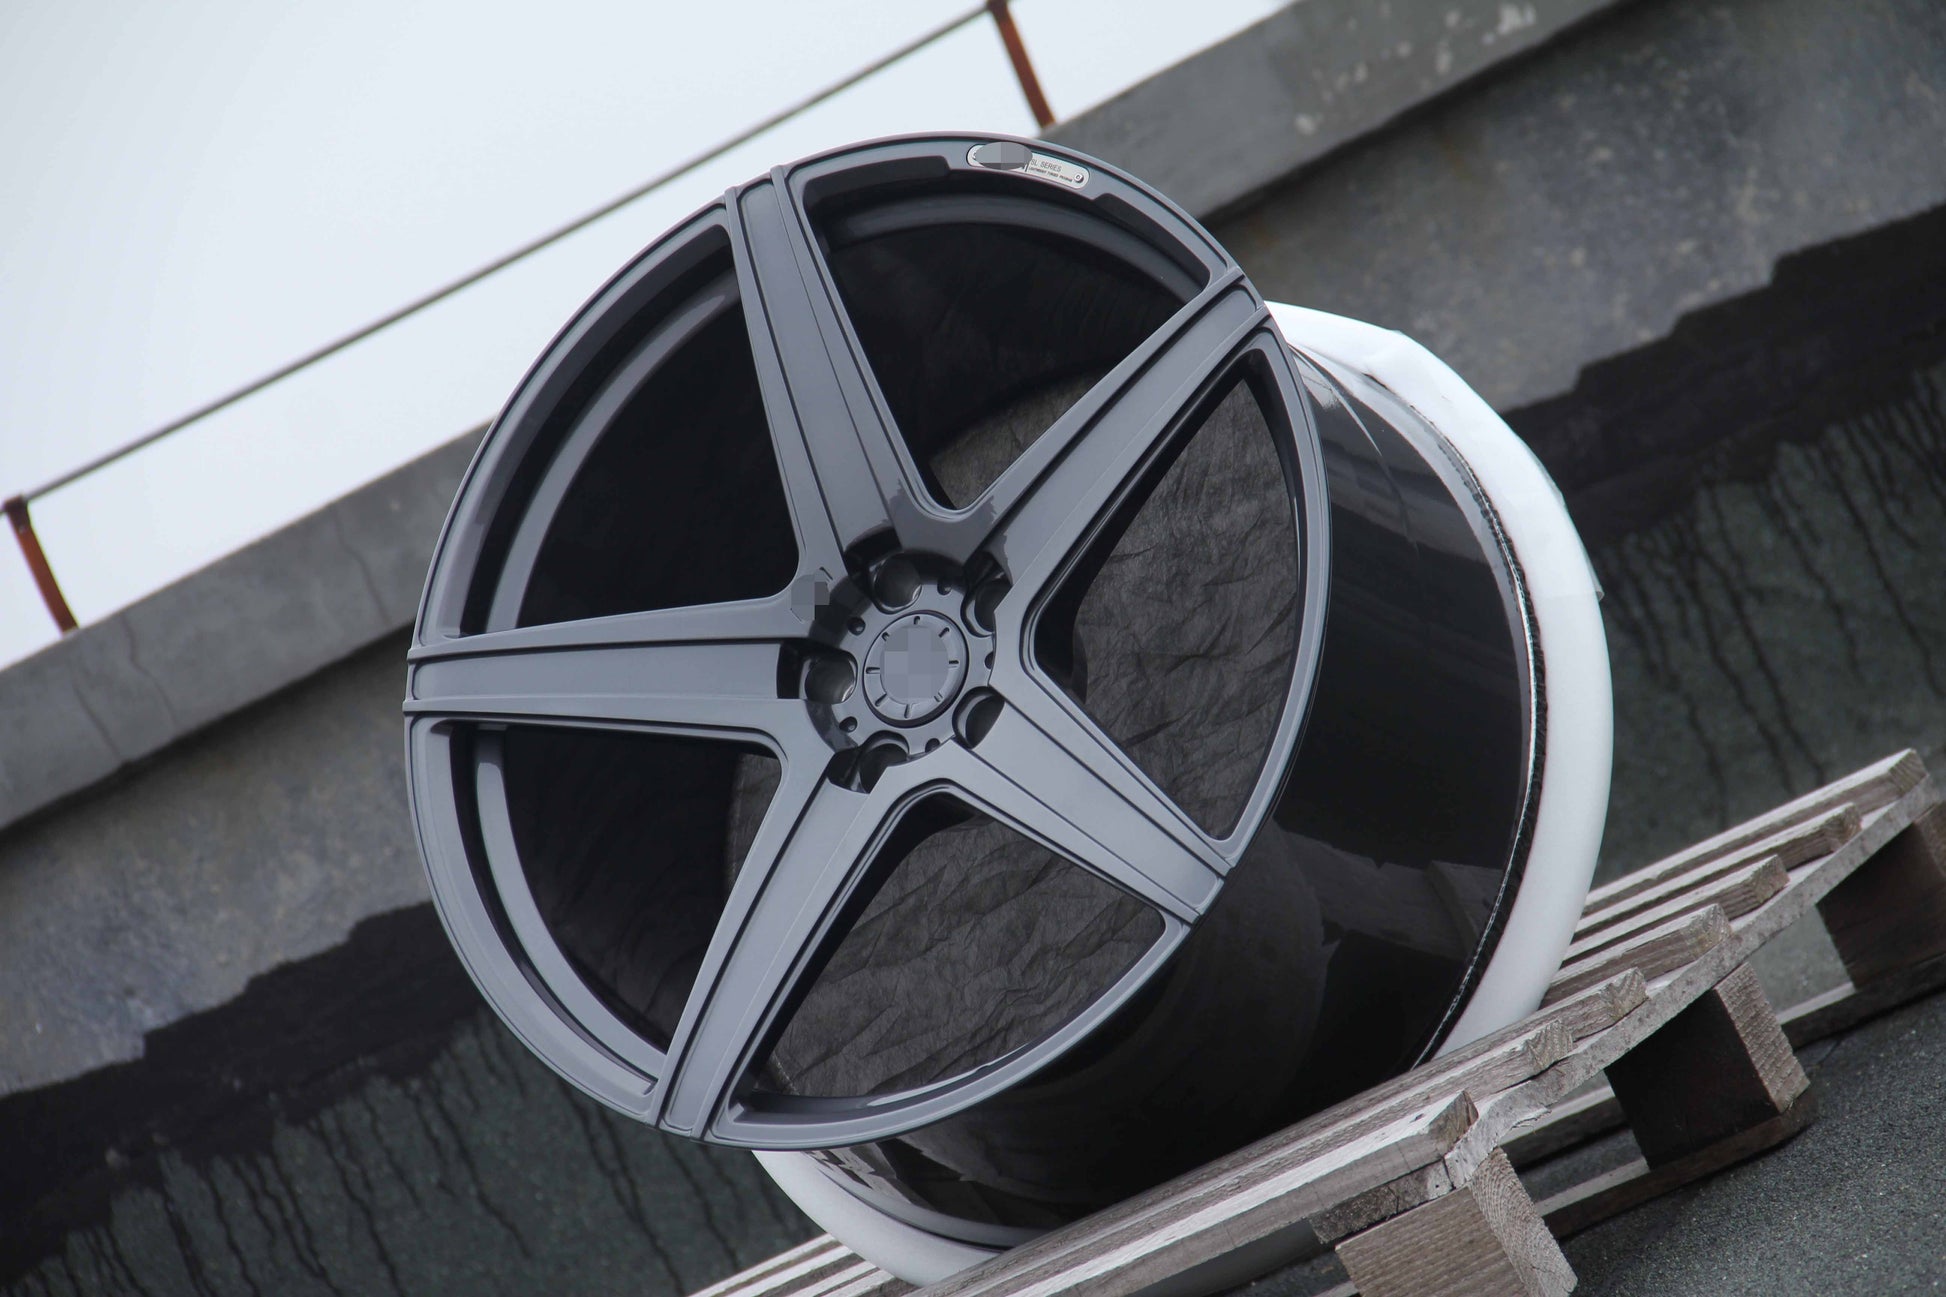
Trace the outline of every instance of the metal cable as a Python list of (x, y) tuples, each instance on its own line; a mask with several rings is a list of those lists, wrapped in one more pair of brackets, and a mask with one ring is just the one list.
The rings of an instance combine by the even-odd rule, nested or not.
[(13, 498), (26, 503), (42, 497), (317, 363), (441, 301), (613, 213), (666, 184), (718, 158), (768, 130), (854, 86), (875, 73), (989, 13), (984, 2), (918, 36), (836, 82), (759, 120), (739, 133), (683, 161), (605, 203), (357, 329), (311, 351), (114, 449)]

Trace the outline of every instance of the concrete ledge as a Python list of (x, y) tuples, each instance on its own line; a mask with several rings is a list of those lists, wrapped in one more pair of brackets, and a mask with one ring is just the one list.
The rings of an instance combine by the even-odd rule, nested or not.
[(1512, 56), (1532, 50), (1588, 16), (1615, 6), (1620, 0), (1380, 0), (1314, 0), (1292, 5), (1049, 132), (1053, 140), (1124, 166), (1205, 220)]
[(184, 736), (331, 664), (413, 619), (431, 546), (480, 434), (477, 429), (186, 578), (0, 672), (0, 829), (112, 774)]

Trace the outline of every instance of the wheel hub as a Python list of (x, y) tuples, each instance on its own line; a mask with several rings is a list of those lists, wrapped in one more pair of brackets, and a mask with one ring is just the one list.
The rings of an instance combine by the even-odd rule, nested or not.
[(967, 638), (949, 618), (933, 612), (915, 612), (900, 617), (876, 636), (865, 655), (862, 684), (867, 702), (880, 717), (898, 726), (922, 723), (937, 715), (954, 701), (965, 681), (968, 668)]
[(988, 688), (995, 646), (989, 603), (1004, 586), (990, 581), (973, 594), (962, 570), (929, 556), (900, 553), (837, 585), (825, 638), (809, 649), (802, 676), (802, 691), (815, 722), (834, 748), (854, 759), (846, 780), (868, 788), (884, 767), (923, 755), (954, 739), (976, 742), (996, 700)]

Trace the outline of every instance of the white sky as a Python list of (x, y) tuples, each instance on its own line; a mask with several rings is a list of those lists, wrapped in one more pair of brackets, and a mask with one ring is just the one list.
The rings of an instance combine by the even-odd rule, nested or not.
[[(150, 6), (131, 0), (0, 0), (0, 498), (34, 487), (592, 208), (971, 7), (971, 0), (861, 0), (840, 4), (569, 0), (539, 7), (494, 0), (349, 0), (303, 5), (204, 0)], [(982, 19), (709, 166), (413, 319), (33, 505), (37, 531), (84, 626), (491, 417), (533, 357), (579, 304), (642, 245), (727, 186), (818, 147), (925, 128), (1034, 133), (992, 22)], [(1015, 0), (1016, 17), (1056, 115), (1070, 116), (1278, 8), (1282, 0)], [(0, 534), (0, 665), (56, 638), (9, 530)]]

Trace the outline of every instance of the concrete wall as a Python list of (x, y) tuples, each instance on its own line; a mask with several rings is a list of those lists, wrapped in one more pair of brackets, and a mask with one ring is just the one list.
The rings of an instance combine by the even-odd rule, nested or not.
[(478, 438), (478, 429), (111, 616), (87, 626), (0, 674), (0, 830), (82, 789), (89, 788), (225, 716), (277, 692), (411, 622), (425, 578), (430, 549)]

